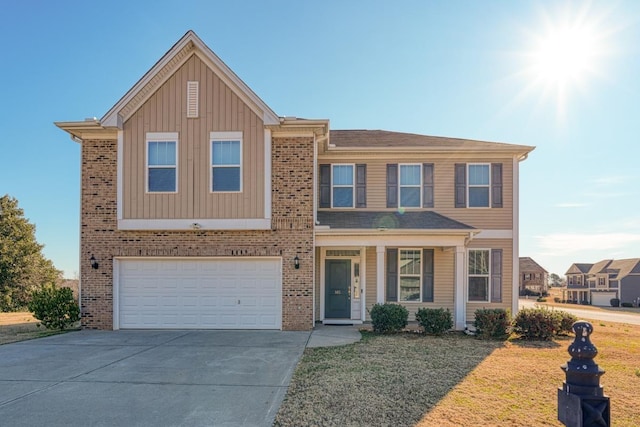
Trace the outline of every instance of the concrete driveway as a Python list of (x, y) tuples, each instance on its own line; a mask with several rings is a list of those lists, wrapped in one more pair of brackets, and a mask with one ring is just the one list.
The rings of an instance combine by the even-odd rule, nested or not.
[(78, 331), (46, 338), (0, 346), (0, 424), (10, 426), (270, 426), (283, 399), (294, 369), (310, 336), (309, 332), (253, 331), (137, 331)]

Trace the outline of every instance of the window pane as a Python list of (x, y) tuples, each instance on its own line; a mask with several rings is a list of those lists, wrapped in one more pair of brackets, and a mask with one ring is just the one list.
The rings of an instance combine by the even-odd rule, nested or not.
[(240, 167), (218, 167), (213, 169), (213, 180), (212, 187), (214, 192), (223, 191), (240, 191)]
[(410, 250), (406, 251), (402, 250), (400, 253), (400, 274), (408, 274), (421, 275), (421, 268), (420, 263), (421, 259), (420, 255), (420, 251), (414, 250)]
[(240, 141), (213, 141), (212, 158), (212, 165), (240, 165)]
[(154, 166), (160, 165), (161, 166), (176, 166), (176, 142), (154, 141), (150, 141), (148, 145), (148, 164)]
[(405, 207), (420, 207), (420, 187), (400, 187), (400, 206)]
[(333, 207), (353, 207), (353, 191), (352, 187), (333, 187)]
[(489, 251), (485, 250), (474, 250), (469, 252), (469, 274), (489, 274)]
[(489, 207), (489, 187), (470, 187), (469, 190), (469, 207)]
[(489, 165), (469, 165), (469, 185), (489, 185)]
[(400, 185), (421, 185), (421, 165), (400, 165)]
[(488, 301), (488, 277), (469, 277), (469, 301)]
[(149, 192), (172, 192), (176, 191), (176, 172), (175, 168), (150, 168), (148, 171), (148, 186)]
[(420, 301), (420, 277), (400, 277), (400, 301)]
[(333, 185), (353, 185), (353, 165), (333, 165)]

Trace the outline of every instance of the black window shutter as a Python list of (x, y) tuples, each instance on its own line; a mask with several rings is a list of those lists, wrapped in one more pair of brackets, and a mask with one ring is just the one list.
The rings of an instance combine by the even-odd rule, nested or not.
[(388, 248), (386, 252), (387, 271), (386, 274), (387, 281), (386, 282), (386, 301), (391, 302), (397, 302), (398, 300), (397, 292), (398, 268), (398, 249), (394, 249)]
[(434, 302), (434, 249), (423, 249), (423, 291), (422, 302)]
[(503, 197), (502, 190), (503, 186), (502, 175), (502, 163), (493, 163), (491, 166), (491, 173), (492, 177), (491, 182), (491, 193), (492, 201), (491, 208), (503, 208)]
[(356, 201), (355, 208), (362, 208), (366, 207), (366, 164), (356, 164)]
[(502, 275), (503, 253), (503, 249), (492, 249), (491, 252), (491, 302), (502, 302)]
[(455, 196), (454, 194), (455, 202), (455, 208), (466, 208), (466, 164), (455, 164)]
[(396, 208), (398, 205), (398, 164), (387, 164), (387, 208)]
[(423, 207), (428, 208), (434, 208), (434, 163), (424, 163), (423, 166)]
[(327, 208), (331, 207), (331, 165), (327, 164), (319, 164), (320, 178), (320, 197), (319, 208)]

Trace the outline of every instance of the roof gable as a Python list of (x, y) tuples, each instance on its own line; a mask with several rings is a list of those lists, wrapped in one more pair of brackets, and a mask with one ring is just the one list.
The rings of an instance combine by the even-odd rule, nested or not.
[(540, 271), (548, 274), (547, 270), (542, 267), (530, 257), (520, 257), (519, 260), (519, 265), (520, 271)]
[(123, 122), (133, 114), (167, 80), (182, 65), (193, 55), (197, 55), (217, 75), (258, 115), (262, 118), (265, 125), (279, 124), (279, 117), (193, 32), (189, 30), (101, 119), (102, 126), (121, 128)]
[(567, 272), (565, 273), (566, 275), (571, 274), (585, 274), (592, 268), (593, 264), (581, 263), (573, 263)]

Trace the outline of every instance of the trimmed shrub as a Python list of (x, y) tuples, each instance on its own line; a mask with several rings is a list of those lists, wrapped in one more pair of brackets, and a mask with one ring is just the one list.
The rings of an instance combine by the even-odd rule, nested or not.
[(560, 303), (561, 301), (564, 302), (560, 299), (562, 298), (556, 297), (554, 297), (554, 302), (556, 303)]
[(620, 299), (616, 298), (612, 298), (610, 301), (610, 305), (613, 307), (619, 307), (620, 305)]
[(590, 305), (590, 302), (587, 300), (582, 300), (581, 303), (583, 305)]
[(539, 302), (547, 302), (547, 299), (543, 297), (538, 297), (536, 301)]
[(408, 311), (405, 307), (398, 304), (386, 303), (384, 304), (375, 304), (370, 311), (373, 329), (374, 332), (383, 334), (388, 333), (395, 333), (400, 331), (408, 325)]
[(572, 325), (579, 319), (574, 315), (564, 311), (553, 311), (559, 317), (560, 325), (558, 332), (558, 334), (568, 334), (573, 332)]
[(561, 325), (560, 317), (551, 310), (542, 307), (540, 308), (526, 308), (519, 311), (514, 320), (514, 331), (519, 334), (522, 338), (530, 340), (551, 340), (559, 332)]
[(452, 315), (449, 309), (437, 308), (439, 309), (420, 308), (416, 313), (415, 317), (426, 334), (441, 335), (445, 332), (453, 327), (453, 322)]
[(622, 302), (621, 305), (621, 307), (631, 308), (633, 307), (633, 303), (629, 302)]
[(32, 292), (32, 298), (28, 305), (29, 310), (33, 313), (34, 317), (39, 320), (44, 327), (48, 329), (63, 329), (71, 327), (74, 323), (80, 319), (80, 310), (78, 305), (74, 298), (72, 290), (68, 287), (58, 288), (53, 285), (47, 285)]
[(479, 309), (475, 311), (475, 318), (474, 325), (476, 329), (476, 333), (479, 338), (487, 339), (492, 338), (506, 338), (509, 334), (509, 330), (512, 324), (509, 310), (501, 309)]

